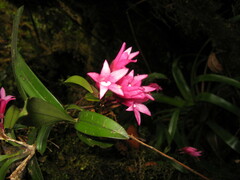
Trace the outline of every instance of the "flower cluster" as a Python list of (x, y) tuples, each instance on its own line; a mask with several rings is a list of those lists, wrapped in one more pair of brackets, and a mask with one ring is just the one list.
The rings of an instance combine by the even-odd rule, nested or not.
[(147, 74), (139, 75), (134, 76), (134, 70), (129, 71), (129, 69), (125, 66), (132, 62), (134, 63), (138, 61), (134, 59), (139, 53), (138, 51), (131, 53), (132, 47), (125, 50), (126, 46), (124, 42), (121, 48), (115, 59), (111, 62), (110, 67), (107, 60), (105, 60), (100, 74), (95, 72), (89, 72), (88, 74), (96, 83), (96, 85), (99, 89), (99, 94), (100, 100), (108, 90), (112, 91), (115, 95), (118, 101), (128, 107), (125, 111), (133, 111), (135, 115), (138, 125), (141, 123), (141, 119), (140, 112), (145, 114), (151, 116), (151, 113), (147, 107), (143, 103), (149, 100), (154, 100), (150, 93), (156, 90), (161, 90), (161, 87), (155, 83), (153, 83), (147, 86), (142, 86), (142, 80), (148, 76)]
[(6, 97), (6, 93), (4, 88), (1, 88), (0, 91), (0, 129), (4, 129), (4, 124), (3, 126), (4, 120), (4, 115), (6, 108), (8, 102), (12, 100), (15, 100), (15, 97), (10, 95), (7, 95)]
[(192, 147), (184, 147), (180, 149), (181, 153), (183, 154), (187, 154), (194, 157), (197, 157), (202, 155), (202, 153), (201, 155), (202, 151), (198, 151), (196, 148)]

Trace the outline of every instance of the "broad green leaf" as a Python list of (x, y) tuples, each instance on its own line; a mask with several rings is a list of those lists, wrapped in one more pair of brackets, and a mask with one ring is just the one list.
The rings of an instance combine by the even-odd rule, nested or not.
[(15, 65), (14, 67), (17, 78), (17, 80), (28, 96), (29, 97), (35, 97), (40, 98), (52, 104), (58, 108), (58, 109), (62, 110), (63, 108), (61, 104), (59, 102), (51, 93), (42, 83), (35, 75), (32, 71), (24, 61), (20, 54), (18, 52), (17, 59), (15, 60)]
[(47, 140), (49, 136), (50, 132), (52, 128), (52, 126), (43, 126), (43, 127), (39, 129), (41, 130), (39, 130), (36, 142), (36, 148), (38, 151), (39, 152), (42, 154), (45, 152), (47, 145)]
[(37, 160), (35, 156), (31, 159), (31, 160), (28, 165), (28, 171), (30, 175), (32, 180), (44, 180), (42, 173)]
[(100, 141), (94, 140), (86, 136), (85, 136), (82, 134), (78, 132), (77, 133), (77, 134), (80, 140), (88, 145), (92, 147), (94, 146), (98, 146), (102, 148), (108, 148), (112, 146), (114, 145), (111, 143), (107, 143)]
[(171, 118), (169, 125), (168, 132), (170, 136), (170, 143), (171, 143), (175, 135), (175, 134), (177, 127), (179, 117), (180, 111), (179, 109), (178, 109), (174, 111)]
[(225, 83), (229, 85), (233, 86), (237, 88), (240, 88), (240, 82), (236, 80), (222, 75), (212, 74), (208, 74), (204, 75), (202, 75), (198, 76), (195, 80), (195, 83), (205, 81), (216, 82)]
[(80, 76), (76, 75), (69, 77), (66, 81), (65, 79), (65, 83), (71, 83), (76, 84), (81, 86), (91, 93), (93, 93), (93, 91), (91, 87), (91, 86), (86, 79)]
[(1, 180), (5, 179), (6, 173), (7, 175), (8, 170), (10, 167), (13, 162), (14, 164), (14, 162), (19, 160), (25, 157), (26, 155), (23, 153), (21, 153), (21, 154), (14, 157), (8, 159), (1, 165), (0, 170), (0, 178)]
[(196, 101), (202, 101), (214, 104), (214, 105), (224, 108), (224, 109), (229, 111), (233, 113), (238, 116), (240, 116), (240, 108), (239, 108), (231, 103), (222, 98), (211, 93), (201, 93), (196, 97)]
[(174, 97), (176, 98), (171, 97), (158, 93), (152, 93), (152, 95), (154, 98), (156, 102), (164, 103), (178, 107), (182, 107), (186, 105), (188, 103), (186, 102), (180, 98)]
[(66, 120), (66, 121), (75, 122), (72, 118), (72, 117), (67, 114), (64, 110), (60, 110), (50, 103), (38, 98), (30, 98), (27, 104), (27, 109), (28, 113), (27, 117), (23, 118), (23, 119), (22, 123), (25, 124), (32, 126), (42, 126), (51, 125), (59, 121)]
[(82, 111), (79, 116), (79, 121), (75, 124), (75, 128), (79, 131), (85, 134), (87, 134), (93, 136), (104, 137), (118, 139), (127, 139), (129, 138), (127, 133), (122, 126), (121, 127), (118, 123), (111, 119), (105, 116), (94, 112), (88, 111)]
[(240, 153), (240, 142), (238, 138), (234, 136), (230, 133), (214, 122), (210, 121), (212, 122), (208, 121), (210, 122), (207, 122), (207, 124), (221, 139), (229, 146), (234, 150), (239, 153)]
[(20, 8), (19, 8), (13, 22), (13, 28), (11, 46), (12, 60), (12, 64), (13, 72), (15, 77), (19, 92), (23, 99), (26, 100), (28, 96), (29, 97), (37, 97), (49, 102), (54, 105), (59, 109), (63, 109), (62, 105), (59, 102), (51, 93), (42, 83), (36, 76), (28, 66), (18, 51), (17, 45), (18, 37), (17, 39), (18, 33), (18, 29), (20, 21), (20, 18), (23, 11), (23, 7), (22, 7)]
[(179, 61), (175, 60), (173, 63), (172, 68), (173, 77), (174, 77), (176, 84), (178, 88), (184, 99), (188, 101), (189, 102), (193, 102), (192, 95), (190, 90), (180, 69), (178, 68), (177, 63)]
[(20, 111), (17, 107), (13, 105), (14, 106), (10, 106), (7, 111), (4, 119), (4, 127), (7, 128), (12, 129), (14, 126), (19, 116)]

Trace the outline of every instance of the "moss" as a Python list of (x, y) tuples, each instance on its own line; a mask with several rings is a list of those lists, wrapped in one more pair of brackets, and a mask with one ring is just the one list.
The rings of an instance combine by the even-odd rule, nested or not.
[(96, 147), (90, 147), (82, 143), (78, 138), (74, 131), (71, 127), (63, 127), (67, 125), (64, 124), (56, 126), (50, 136), (50, 140), (48, 144), (48, 150), (43, 157), (39, 156), (40, 166), (46, 180), (51, 179), (51, 180), (84, 179), (133, 179), (160, 179), (170, 179), (175, 170), (169, 165), (165, 163), (156, 162), (162, 159), (157, 155), (149, 150), (142, 148), (138, 150), (133, 150), (129, 149), (124, 154), (118, 150), (116, 146), (107, 149), (103, 149)]

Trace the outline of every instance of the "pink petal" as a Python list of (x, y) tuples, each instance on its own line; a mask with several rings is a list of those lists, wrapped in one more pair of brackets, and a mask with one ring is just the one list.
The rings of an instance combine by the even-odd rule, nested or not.
[(0, 91), (0, 95), (2, 99), (3, 98), (6, 96), (5, 89), (2, 87)]
[(112, 82), (116, 82), (121, 79), (121, 78), (127, 74), (128, 70), (127, 68), (123, 68), (125, 69), (120, 69), (112, 72), (110, 76), (111, 79), (109, 80)]
[(134, 111), (133, 106), (129, 106), (126, 110), (127, 111), (133, 111), (133, 109)]
[(146, 94), (146, 97), (151, 100), (154, 101), (155, 100), (150, 94)]
[(202, 155), (202, 153), (201, 155), (202, 151), (198, 151), (196, 148), (192, 147), (185, 147), (181, 149), (180, 148), (181, 153), (183, 153), (187, 154), (191, 156), (197, 157)]
[(11, 100), (15, 100), (16, 98), (14, 96), (8, 95), (7, 97), (6, 95), (4, 99), (7, 103)]
[(99, 74), (94, 72), (90, 72), (86, 74), (91, 77), (95, 82), (98, 82), (99, 80)]
[(100, 84), (100, 89), (99, 87), (100, 90), (99, 95), (100, 93), (100, 97), (98, 98), (102, 99), (102, 98), (108, 90), (108, 87), (106, 86), (104, 86)]
[[(135, 57), (139, 54), (139, 51), (136, 51), (136, 52), (129, 54), (129, 59), (131, 59)], [(137, 60), (132, 60), (135, 61), (137, 62)]]
[(138, 124), (139, 126), (141, 123), (141, 116), (138, 110), (134, 109), (134, 114)]
[(143, 75), (138, 75), (134, 77), (134, 80), (137, 81), (141, 81), (149, 76), (146, 74), (141, 74)]
[(133, 77), (134, 77), (134, 70), (133, 70), (129, 72), (128, 76)]
[(144, 92), (151, 92), (156, 90), (156, 88), (149, 86), (141, 86), (144, 88)]
[(116, 84), (112, 84), (109, 86), (109, 90), (110, 90), (118, 95), (119, 95), (123, 96), (124, 94), (121, 88), (122, 87)]
[(156, 83), (152, 83), (147, 86), (149, 86), (155, 88), (156, 91), (162, 90), (161, 86), (160, 86)]
[(148, 106), (146, 106), (143, 104), (136, 104), (136, 108), (139, 109), (137, 110), (149, 116), (151, 116), (151, 113), (147, 107)]
[(132, 47), (130, 47), (123, 52), (126, 52), (128, 54), (130, 54), (132, 49)]
[(110, 74), (110, 68), (108, 63), (107, 60), (105, 60), (100, 74), (103, 76), (106, 76)]
[(123, 52), (126, 47), (126, 43), (124, 42), (122, 45), (120, 50), (114, 60), (119, 60), (119, 59), (121, 56)]

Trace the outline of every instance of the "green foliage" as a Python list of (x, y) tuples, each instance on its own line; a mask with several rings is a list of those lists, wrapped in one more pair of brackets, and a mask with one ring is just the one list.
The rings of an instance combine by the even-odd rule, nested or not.
[(226, 130), (217, 124), (217, 123), (210, 121), (208, 122), (207, 123), (207, 124), (221, 139), (230, 147), (237, 152), (240, 153), (240, 142), (238, 138), (230, 133)]
[(62, 109), (63, 109), (62, 105), (59, 102), (51, 93), (42, 83), (36, 76), (25, 62), (24, 60), (18, 51), (17, 45), (18, 39), (18, 31), (20, 20), (23, 10), (23, 6), (18, 9), (13, 22), (12, 38), (11, 45), (12, 61), (12, 65), (13, 71), (17, 85), (18, 85), (18, 89), (23, 99), (26, 100), (28, 96), (29, 97), (37, 97), (49, 102), (56, 106), (57, 108)]
[(44, 153), (47, 147), (47, 141), (52, 128), (51, 126), (42, 126), (39, 131), (37, 135), (36, 144), (36, 149), (42, 154)]
[(37, 161), (37, 160), (36, 156), (34, 156), (29, 163), (28, 167), (28, 171), (32, 179), (33, 180), (44, 180), (44, 178), (42, 174), (41, 170)]
[(93, 140), (93, 139), (82, 134), (78, 132), (77, 134), (80, 140), (86, 144), (92, 147), (97, 146), (101, 147), (102, 148), (108, 148), (114, 145), (112, 143), (108, 143), (96, 140)]
[[(169, 143), (171, 143), (173, 139), (180, 149), (183, 146), (189, 146), (191, 141), (193, 141), (192, 144), (199, 144), (199, 140), (204, 136), (206, 142), (208, 142), (208, 137), (205, 132), (208, 125), (212, 130), (212, 132), (222, 139), (226, 144), (237, 152), (239, 152), (238, 138), (230, 134), (233, 134), (228, 130), (224, 129), (217, 123), (215, 119), (219, 119), (217, 111), (221, 108), (228, 112), (233, 114), (238, 118), (240, 115), (240, 108), (232, 102), (218, 95), (223, 86), (231, 86), (235, 88), (240, 88), (240, 83), (236, 79), (230, 78), (226, 76), (214, 74), (208, 74), (200, 75), (196, 77), (191, 77), (191, 80), (193, 80), (195, 86), (190, 89), (181, 71), (177, 65), (177, 61), (174, 61), (172, 68), (173, 75), (175, 82), (182, 97), (170, 97), (163, 94), (154, 94), (154, 97), (157, 102), (164, 103), (170, 105), (169, 111), (163, 110), (158, 120), (163, 119), (165, 117), (170, 119), (168, 126), (168, 133), (165, 133), (165, 140)], [(198, 90), (198, 83), (203, 83), (206, 81), (209, 83), (215, 83), (214, 89), (203, 89), (206, 85), (201, 84), (201, 91)], [(188, 135), (181, 128), (186, 128), (186, 124), (191, 122), (189, 121), (193, 121), (194, 124), (189, 131)], [(159, 137), (162, 141), (156, 141), (156, 145), (159, 146), (164, 143), (163, 137)], [(160, 131), (166, 131), (166, 127), (161, 124), (157, 124), (158, 128), (160, 126), (165, 129)], [(163, 136), (162, 132), (158, 136)], [(233, 124), (237, 121), (232, 120)], [(198, 112), (195, 115), (194, 112)], [(179, 139), (181, 136), (181, 140)]]
[(25, 157), (26, 156), (22, 151), (20, 152), (12, 155), (14, 156), (9, 158), (5, 161), (4, 161), (0, 168), (0, 179), (5, 179), (5, 177), (7, 173), (9, 168), (10, 168), (11, 164)]
[(13, 105), (14, 106), (9, 107), (6, 113), (4, 120), (4, 127), (7, 128), (11, 129), (13, 128), (15, 124), (18, 119), (20, 112), (20, 111), (17, 107)]
[[(21, 16), (23, 12), (23, 7), (20, 7), (17, 11), (13, 23), (11, 47), (12, 59), (12, 66), (13, 72), (19, 92), (24, 101), (24, 108), (20, 111), (16, 106), (11, 106), (6, 113), (5, 128), (13, 130), (13, 127), (18, 126), (26, 125), (25, 128), (29, 128), (28, 141), (29, 144), (35, 144), (38, 152), (42, 154), (46, 151), (48, 139), (53, 125), (61, 121), (65, 121), (74, 125), (76, 130), (83, 133), (94, 136), (117, 139), (129, 139), (128, 135), (124, 128), (111, 119), (100, 114), (88, 111), (83, 111), (83, 109), (76, 105), (67, 105), (65, 110), (73, 109), (81, 111), (77, 122), (66, 112), (61, 104), (43, 84), (25, 62), (18, 50), (18, 30)], [(18, 154), (4, 155), (0, 157), (2, 162), (0, 170), (0, 179), (4, 178), (8, 169), (12, 163), (27, 156), (23, 153), (24, 154)], [(76, 75), (69, 78), (64, 82), (80, 85), (92, 94), (92, 96), (86, 94), (85, 98), (91, 101), (96, 101), (94, 94), (96, 90), (82, 77)], [(28, 170), (32, 178), (41, 180), (43, 177), (37, 161), (35, 157), (28, 163)], [(103, 148), (111, 147), (112, 143), (107, 143), (92, 139), (82, 134), (78, 133), (79, 138), (84, 142), (90, 146), (99, 146)], [(11, 132), (8, 136), (14, 138), (14, 131)], [(16, 146), (18, 145), (12, 142), (12, 145)]]
[(192, 94), (190, 89), (184, 77), (183, 76), (183, 75), (181, 71), (177, 65), (178, 62), (179, 61), (175, 60), (172, 66), (172, 73), (175, 81), (178, 88), (181, 93), (182, 96), (186, 101), (191, 103), (193, 100)]
[(80, 76), (76, 75), (74, 76), (72, 76), (68, 78), (68, 79), (63, 82), (67, 83), (71, 83), (76, 84), (81, 86), (91, 93), (93, 93), (92, 87), (91, 86), (87, 81), (86, 79)]
[(122, 126), (121, 127), (118, 123), (111, 119), (105, 116), (94, 112), (88, 111), (82, 111), (79, 115), (79, 119), (77, 123), (75, 123), (75, 128), (79, 131), (85, 134), (93, 136), (102, 137), (112, 138), (119, 139), (127, 139), (129, 138), (127, 133)]
[(56, 122), (63, 121), (63, 120), (71, 122), (75, 122), (72, 118), (71, 116), (70, 116), (63, 110), (58, 109), (57, 107), (50, 103), (39, 98), (30, 98), (27, 103), (27, 109), (28, 115), (24, 117), (22, 117), (22, 123), (27, 125), (30, 126), (37, 126), (35, 127), (47, 126), (55, 124)]

